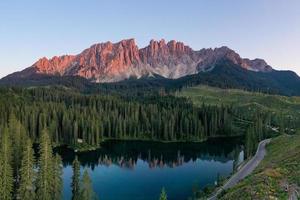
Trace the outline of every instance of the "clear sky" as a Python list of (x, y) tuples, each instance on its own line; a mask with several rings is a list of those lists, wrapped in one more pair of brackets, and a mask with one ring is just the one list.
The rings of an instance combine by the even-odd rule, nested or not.
[(151, 39), (165, 38), (167, 40), (173, 39), (182, 41), (196, 50), (203, 48), (224, 46), (225, 45), (237, 51), (242, 57), (255, 58), (263, 58), (272, 66), (277, 69), (288, 69), (293, 70), (300, 74), (300, 0), (125, 0), (85, 0), (0, 0), (0, 77), (32, 65), (37, 59), (44, 56), (49, 57), (56, 55), (80, 53), (84, 49), (95, 43), (109, 41), (116, 42), (122, 39), (135, 38), (140, 48), (147, 45)]

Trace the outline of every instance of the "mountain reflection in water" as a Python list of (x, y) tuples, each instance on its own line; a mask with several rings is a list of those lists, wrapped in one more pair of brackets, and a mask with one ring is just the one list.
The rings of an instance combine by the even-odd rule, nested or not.
[[(83, 167), (88, 167), (93, 169), (99, 165), (109, 166), (114, 165), (121, 167), (121, 168), (134, 169), (138, 160), (141, 160), (148, 163), (149, 168), (162, 168), (167, 167), (171, 168), (180, 166), (191, 161), (195, 162), (197, 159), (211, 161), (216, 161), (224, 163), (230, 160), (236, 160), (236, 162), (241, 162), (240, 153), (242, 147), (238, 137), (233, 139), (216, 139), (201, 143), (170, 143), (135, 141), (126, 141), (112, 140), (102, 143), (99, 149), (87, 152), (80, 152), (76, 153), (80, 162)], [(71, 165), (75, 157), (75, 153), (72, 150), (65, 147), (60, 147), (55, 150), (62, 156), (64, 165), (65, 166)]]
[(168, 194), (168, 199), (175, 200), (179, 200), (186, 199), (193, 194), (193, 187), (202, 188), (208, 185), (213, 184), (218, 180), (220, 176), (228, 176), (243, 158), (243, 152), (240, 139), (238, 138), (212, 140), (201, 143), (165, 143), (153, 142), (131, 141), (107, 141), (101, 144), (101, 148), (94, 151), (73, 153), (74, 151), (65, 147), (61, 147), (54, 149), (62, 156), (64, 167), (63, 172), (64, 190), (63, 195), (64, 199), (71, 199), (72, 194), (71, 183), (73, 173), (71, 166), (76, 154), (81, 164), (81, 174), (83, 169), (87, 169), (91, 177), (94, 189), (100, 199), (109, 200), (150, 200), (157, 199), (163, 186)]

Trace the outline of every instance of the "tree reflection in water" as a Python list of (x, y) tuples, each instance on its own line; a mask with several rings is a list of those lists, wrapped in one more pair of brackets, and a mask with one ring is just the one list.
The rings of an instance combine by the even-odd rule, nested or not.
[(226, 138), (222, 139), (215, 139), (200, 143), (166, 143), (142, 141), (117, 141), (115, 140), (107, 141), (101, 144), (101, 148), (93, 151), (74, 153), (74, 151), (65, 147), (59, 147), (55, 149), (63, 158), (64, 167), (70, 165), (73, 161), (77, 153), (81, 166), (93, 168), (99, 165), (108, 166), (115, 165), (121, 167), (121, 168), (134, 169), (138, 161), (141, 160), (148, 163), (149, 168), (162, 168), (166, 167), (171, 168), (177, 167), (191, 161), (195, 162), (198, 159), (210, 161), (216, 161), (224, 163), (230, 160), (234, 160), (236, 165), (240, 163), (241, 159), (243, 159), (242, 155), (242, 143), (241, 138)]

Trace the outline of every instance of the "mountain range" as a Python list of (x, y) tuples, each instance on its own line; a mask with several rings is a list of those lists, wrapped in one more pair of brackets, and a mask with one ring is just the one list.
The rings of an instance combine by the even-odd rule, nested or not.
[(34, 74), (45, 74), (65, 76), (80, 76), (95, 82), (115, 82), (127, 79), (131, 77), (139, 78), (145, 76), (152, 76), (156, 74), (166, 78), (174, 79), (189, 75), (207, 71), (212, 69), (219, 60), (226, 58), (230, 60), (234, 63), (248, 70), (268, 72), (273, 70), (264, 60), (259, 59), (251, 60), (242, 58), (235, 52), (227, 47), (211, 49), (202, 49), (198, 51), (194, 51), (193, 49), (181, 42), (177, 42), (173, 40), (166, 43), (164, 39), (157, 41), (151, 40), (149, 45), (144, 48), (139, 49), (134, 39), (129, 39), (114, 43), (109, 42), (96, 44), (77, 55), (70, 55), (56, 56), (50, 59), (44, 58), (40, 59), (30, 67), (20, 72), (16, 73), (10, 76), (23, 77), (30, 76)]
[(76, 55), (70, 55), (56, 56), (50, 59), (45, 58), (41, 58), (31, 66), (22, 71), (11, 74), (1, 80), (0, 84), (21, 85), (25, 83), (38, 84), (55, 80), (69, 79), (71, 77), (81, 77), (92, 83), (110, 83), (114, 85), (125, 85), (132, 82), (133, 78), (135, 84), (145, 83), (155, 85), (159, 82), (159, 86), (172, 85), (176, 85), (180, 87), (188, 85), (205, 84), (223, 87), (227, 87), (240, 88), (250, 90), (258, 90), (277, 93), (287, 95), (300, 95), (300, 79), (294, 72), (288, 71), (279, 71), (275, 70), (262, 59), (256, 59), (252, 60), (245, 58), (241, 58), (238, 53), (227, 47), (200, 49), (202, 50), (194, 50), (183, 43), (172, 40), (166, 43), (163, 39), (159, 41), (151, 40), (148, 46), (139, 49), (134, 39), (128, 39), (115, 43), (108, 42), (95, 44)]

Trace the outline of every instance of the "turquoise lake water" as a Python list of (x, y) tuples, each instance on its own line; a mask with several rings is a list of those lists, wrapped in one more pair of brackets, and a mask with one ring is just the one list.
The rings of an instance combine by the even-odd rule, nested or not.
[[(150, 142), (128, 141), (109, 141), (102, 144), (102, 148), (95, 151), (77, 154), (81, 165), (81, 172), (87, 168), (93, 183), (93, 188), (101, 200), (154, 200), (158, 199), (162, 186), (166, 189), (169, 200), (182, 200), (187, 199), (193, 195), (193, 188), (203, 188), (208, 185), (213, 185), (222, 176), (229, 176), (232, 172), (235, 166), (243, 160), (243, 153), (241, 144), (239, 140), (227, 139), (219, 139), (201, 143), (166, 143)], [(72, 194), (71, 189), (71, 185), (72, 169), (71, 164), (75, 156), (72, 150), (65, 148), (56, 149), (62, 157), (64, 165), (63, 174), (64, 187), (63, 191), (64, 199), (71, 199)]]

